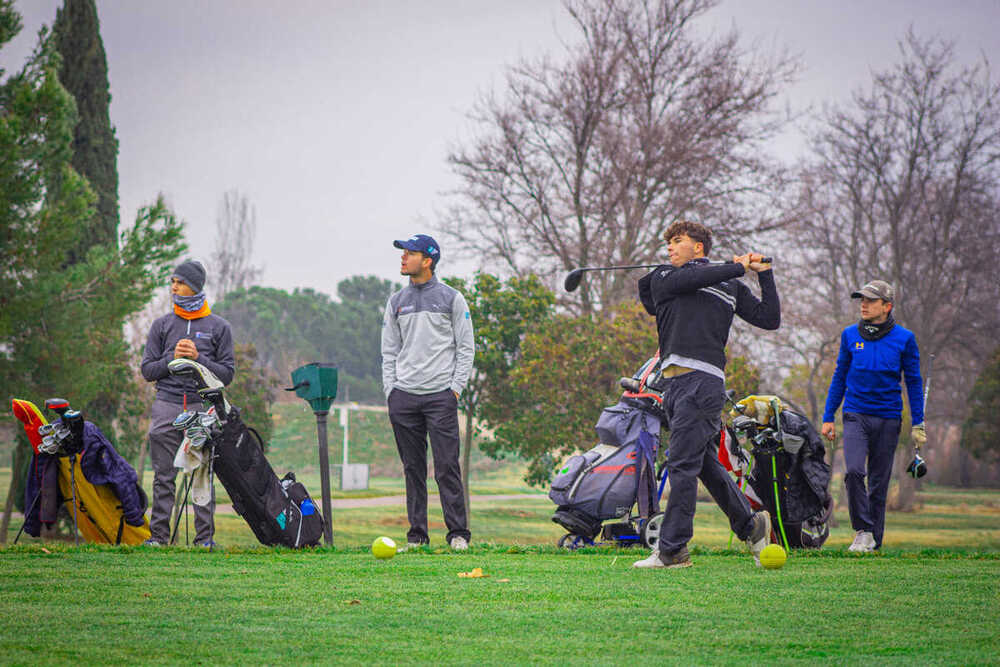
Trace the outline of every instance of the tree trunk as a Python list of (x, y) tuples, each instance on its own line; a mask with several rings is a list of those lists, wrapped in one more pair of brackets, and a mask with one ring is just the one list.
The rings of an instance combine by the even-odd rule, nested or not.
[(137, 465), (136, 469), (138, 480), (138, 484), (141, 488), (143, 485), (144, 469), (148, 443), (148, 438), (141, 438), (140, 447), (137, 459)]
[(464, 496), (467, 515), (467, 523), (470, 522), (468, 518), (471, 514), (469, 479), (469, 471), (473, 431), (473, 411), (469, 409), (466, 413), (466, 426), (465, 430), (463, 458), (462, 463), (462, 479)]
[(6, 544), (11, 515), (13, 510), (17, 490), (21, 486), (20, 473), (25, 467), (22, 462), (22, 458), (26, 451), (30, 451), (27, 445), (19, 438), (14, 438), (14, 450), (12, 455), (11, 481), (5, 504), (2, 519), (0, 522), (0, 544)]

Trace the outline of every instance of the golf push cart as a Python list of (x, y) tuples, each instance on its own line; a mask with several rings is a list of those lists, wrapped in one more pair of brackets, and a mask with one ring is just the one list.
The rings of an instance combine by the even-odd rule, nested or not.
[[(600, 443), (585, 453), (570, 457), (554, 476), (549, 495), (558, 507), (551, 519), (569, 531), (556, 542), (561, 547), (572, 549), (600, 544), (657, 546), (663, 515), (658, 508), (667, 480), (666, 459), (669, 453), (664, 449), (663, 463), (656, 465), (661, 425), (669, 429), (662, 405), (666, 379), (662, 377), (658, 354), (645, 362), (632, 377), (619, 380), (624, 392), (617, 404), (603, 410), (596, 427)], [(767, 509), (776, 520), (772, 540), (786, 547), (820, 547), (829, 535), (828, 523), (833, 508), (829, 493), (830, 469), (824, 460), (825, 450), (815, 429), (805, 417), (782, 406), (780, 400), (772, 396), (749, 396), (736, 403), (729, 391), (726, 397), (732, 407), (730, 423), (722, 425), (718, 438), (718, 460), (732, 474), (754, 510)]]

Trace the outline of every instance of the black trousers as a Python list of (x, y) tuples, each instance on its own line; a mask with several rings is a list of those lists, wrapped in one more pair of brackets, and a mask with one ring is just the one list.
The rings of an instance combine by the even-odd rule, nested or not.
[(698, 479), (700, 479), (729, 520), (731, 528), (741, 540), (746, 539), (752, 527), (752, 511), (748, 501), (731, 477), (718, 460), (717, 449), (721, 423), (720, 417), (724, 402), (724, 383), (722, 379), (700, 371), (694, 371), (669, 379), (663, 403), (670, 431), (669, 452), (666, 464), (670, 486), (670, 491), (659, 537), (659, 551), (664, 554), (673, 554), (686, 545), (693, 535), (693, 520), (696, 507)]
[(470, 538), (459, 459), (460, 443), (456, 395), (449, 389), (429, 394), (420, 395), (393, 389), (388, 398), (388, 411), (400, 457), (403, 464), (406, 487), (408, 520), (410, 525), (407, 535), (407, 542), (422, 543), (429, 542), (427, 522), (427, 440), (429, 435), (434, 465), (434, 475), (438, 486), (445, 522), (448, 528), (447, 540), (457, 537)]
[(846, 467), (845, 482), (848, 498), (849, 513), (853, 529), (868, 531), (873, 534), (876, 549), (881, 547), (883, 538), (887, 496), (892, 472), (892, 467), (901, 427), (901, 419), (890, 419), (850, 412), (843, 412), (843, 448)]

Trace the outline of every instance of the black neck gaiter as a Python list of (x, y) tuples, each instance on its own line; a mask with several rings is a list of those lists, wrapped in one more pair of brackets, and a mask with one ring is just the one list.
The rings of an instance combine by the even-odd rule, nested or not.
[(895, 322), (891, 312), (882, 324), (874, 324), (863, 319), (859, 321), (858, 325), (859, 333), (864, 340), (871, 341), (875, 341), (880, 339), (889, 333), (895, 325)]

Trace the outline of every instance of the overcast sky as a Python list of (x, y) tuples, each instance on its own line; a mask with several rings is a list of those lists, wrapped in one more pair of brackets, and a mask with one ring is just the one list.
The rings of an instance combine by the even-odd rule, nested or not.
[[(559, 0), (287, 0), (163, 0), (159, 1), (97, 0), (102, 36), (107, 54), (112, 97), (111, 117), (120, 143), (119, 168), (122, 225), (131, 224), (138, 208), (164, 193), (175, 212), (185, 221), (192, 255), (206, 260), (214, 248), (214, 222), (223, 192), (236, 187), (258, 210), (258, 236), (254, 260), (265, 267), (261, 284), (288, 289), (303, 285), (333, 294), (337, 281), (354, 274), (374, 274), (398, 281), (398, 253), (390, 242), (419, 231), (434, 233), (436, 217), (455, 181), (444, 160), (449, 147), (470, 134), (465, 117), (478, 92), (500, 84), (505, 66), (524, 56), (560, 52), (560, 39), (573, 36)], [(787, 91), (787, 103), (794, 109), (848, 101), (851, 90), (870, 82), (870, 71), (885, 69), (898, 59), (897, 41), (911, 24), (920, 35), (937, 34), (957, 40), (960, 59), (970, 61), (984, 53), (995, 66), (1000, 62), (1000, 0), (815, 0), (727, 0), (705, 17), (705, 29), (737, 29), (766, 48), (785, 47), (802, 57), (802, 79)], [(43, 23), (51, 25), (61, 0), (16, 0), (26, 28), (0, 55), (0, 65), (12, 71), (22, 65)], [(444, 242), (441, 274), (468, 273), (479, 265), (475, 257), (456, 258)], [(777, 145), (783, 159), (791, 159), (802, 144), (791, 134)]]

